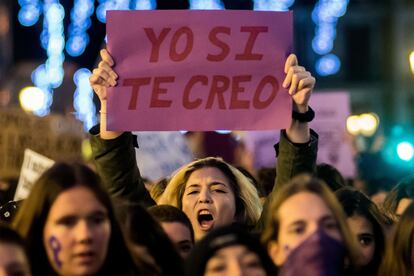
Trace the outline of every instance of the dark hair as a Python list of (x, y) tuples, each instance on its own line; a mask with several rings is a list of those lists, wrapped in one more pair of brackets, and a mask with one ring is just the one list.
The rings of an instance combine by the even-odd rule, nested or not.
[(385, 248), (385, 238), (383, 228), (386, 223), (386, 219), (372, 201), (362, 193), (351, 187), (345, 187), (336, 191), (336, 195), (345, 212), (348, 217), (357, 216), (361, 216), (367, 219), (371, 223), (374, 235), (375, 245), (375, 251), (372, 259), (369, 264), (361, 268), (361, 274), (376, 275), (382, 260)]
[(9, 227), (2, 223), (0, 223), (0, 243), (7, 243), (14, 244), (20, 247), (24, 250), (24, 245), (25, 247), (24, 241), (18, 233)]
[(333, 166), (329, 164), (323, 163), (316, 165), (316, 175), (317, 177), (325, 182), (331, 190), (335, 192), (337, 190), (343, 187), (347, 186), (347, 184), (341, 173)]
[(414, 262), (413, 264), (414, 255), (414, 203), (411, 203), (402, 215), (399, 222), (396, 227), (385, 253), (385, 257), (380, 268), (378, 275), (384, 276), (393, 275), (404, 276), (413, 275), (414, 271)]
[(256, 189), (258, 193), (259, 197), (261, 197), (264, 195), (264, 191), (262, 186), (260, 182), (258, 182), (258, 181), (248, 170), (241, 166), (236, 166), (236, 167), (243, 175), (247, 177), (254, 186)]
[(194, 231), (193, 229), (190, 221), (186, 214), (181, 210), (173, 206), (169, 205), (157, 205), (151, 207), (147, 209), (150, 215), (156, 220), (161, 223), (164, 222), (178, 222), (182, 224), (188, 228), (190, 232), (191, 236), (191, 240), (194, 244)]
[(133, 262), (119, 226), (115, 217), (110, 197), (101, 186), (100, 178), (91, 169), (84, 165), (76, 164), (58, 163), (43, 173), (35, 183), (28, 197), (23, 203), (18, 212), (14, 220), (12, 225), (21, 236), (24, 237), (29, 258), (32, 263), (32, 269), (35, 274), (48, 275), (53, 275), (55, 273), (48, 259), (43, 243), (43, 231), (49, 211), (57, 197), (63, 192), (75, 187), (80, 186), (85, 187), (91, 191), (99, 202), (106, 208), (111, 227), (111, 232), (106, 259), (100, 271), (103, 273), (108, 273), (112, 275), (121, 275), (132, 272), (134, 268)]
[(186, 269), (187, 275), (204, 275), (207, 264), (210, 258), (212, 258), (218, 250), (228, 247), (240, 245), (245, 247), (250, 251), (254, 253), (259, 257), (261, 264), (267, 275), (276, 275), (276, 269), (267, 252), (256, 237), (247, 232), (245, 228), (233, 223), (232, 225), (223, 227), (216, 229), (209, 233), (201, 240), (196, 244), (188, 259), (186, 261)]
[(402, 179), (388, 194), (385, 199), (384, 203), (384, 207), (389, 214), (394, 215), (395, 215), (396, 211), (397, 211), (398, 205), (401, 199), (406, 198), (414, 199), (414, 174), (412, 174)]
[(268, 196), (272, 191), (275, 184), (276, 175), (276, 171), (275, 168), (262, 168), (258, 170), (257, 175), (258, 180), (261, 186), (263, 191), (263, 195), (261, 196)]
[(172, 242), (159, 224), (141, 205), (124, 202), (117, 202), (117, 208), (118, 214), (127, 237), (132, 244), (144, 246), (155, 261), (161, 271), (162, 275), (183, 275), (182, 259), (178, 254)]

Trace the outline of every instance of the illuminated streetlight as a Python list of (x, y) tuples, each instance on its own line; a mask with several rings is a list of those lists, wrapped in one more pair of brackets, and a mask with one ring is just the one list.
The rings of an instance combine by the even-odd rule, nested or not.
[(397, 147), (397, 151), (398, 157), (402, 160), (406, 161), (410, 161), (413, 159), (414, 155), (414, 148), (412, 144), (409, 142), (405, 141), (400, 143), (399, 143)]
[(22, 108), (26, 111), (33, 112), (35, 112), (43, 108), (46, 100), (46, 96), (44, 92), (44, 91), (37, 87), (25, 87), (20, 91), (19, 98), (20, 104)]
[(360, 130), (362, 135), (367, 136), (371, 136), (374, 134), (378, 127), (379, 121), (377, 116), (373, 113), (368, 113), (360, 115), (359, 119), (361, 130)]
[(353, 135), (358, 135), (360, 131), (359, 118), (359, 116), (358, 115), (348, 116), (346, 124), (348, 132)]
[(379, 124), (379, 120), (378, 116), (374, 113), (363, 113), (365, 114), (349, 116), (347, 120), (346, 125), (348, 132), (353, 135), (358, 135), (360, 134), (367, 137), (371, 136), (375, 133), (377, 129)]

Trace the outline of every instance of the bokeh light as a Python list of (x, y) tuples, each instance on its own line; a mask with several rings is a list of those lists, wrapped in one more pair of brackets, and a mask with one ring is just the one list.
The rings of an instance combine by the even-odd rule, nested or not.
[(412, 143), (405, 141), (404, 142), (400, 142), (397, 146), (397, 153), (399, 158), (404, 161), (410, 161), (413, 159), (414, 155), (414, 148)]
[(45, 92), (41, 89), (37, 87), (30, 86), (22, 89), (19, 94), (19, 99), (21, 107), (26, 111), (31, 112), (35, 112), (41, 110), (45, 103), (46, 99), (46, 97)]

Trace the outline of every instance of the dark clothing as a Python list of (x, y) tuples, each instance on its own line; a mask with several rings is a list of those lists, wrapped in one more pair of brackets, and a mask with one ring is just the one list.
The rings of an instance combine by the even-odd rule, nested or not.
[[(108, 140), (102, 140), (99, 136), (99, 126), (95, 126), (90, 132), (92, 134), (91, 141), (93, 155), (98, 173), (103, 180), (105, 187), (111, 196), (137, 203), (138, 202), (147, 207), (155, 204), (146, 190), (137, 165), (134, 147), (134, 137), (130, 132), (126, 132), (116, 139)], [(311, 173), (315, 172), (317, 150), (318, 136), (314, 131), (311, 131), (311, 138), (309, 142), (304, 144), (295, 144), (289, 141), (284, 130), (282, 131), (279, 144), (275, 146), (278, 157), (277, 167), (276, 165), (277, 175), (271, 196), (275, 193), (280, 186), (287, 182), (294, 176), (300, 173), (306, 172)]]
[(123, 133), (120, 137), (110, 140), (104, 140), (99, 138), (99, 126), (96, 126), (90, 130), (91, 135), (91, 143), (93, 155), (98, 173), (102, 179), (105, 187), (108, 192), (112, 197), (128, 201), (134, 203), (139, 203), (146, 207), (151, 206), (155, 204), (145, 187), (136, 162), (136, 157), (134, 147), (134, 142), (132, 133), (128, 132)]

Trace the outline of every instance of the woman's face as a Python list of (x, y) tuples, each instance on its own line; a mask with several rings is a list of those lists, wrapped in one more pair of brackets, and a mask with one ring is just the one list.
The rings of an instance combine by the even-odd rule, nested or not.
[(190, 176), (186, 184), (182, 200), (182, 210), (189, 218), (192, 224), (194, 231), (196, 240), (201, 239), (207, 233), (216, 227), (228, 225), (234, 222), (236, 213), (235, 196), (232, 190), (228, 179), (219, 169), (212, 167), (206, 167), (194, 171)]
[(271, 242), (268, 249), (271, 257), (276, 265), (280, 266), (284, 263), (290, 252), (298, 246), (305, 240), (319, 229), (324, 230), (326, 234), (340, 241), (342, 239), (337, 222), (332, 212), (320, 196), (314, 193), (306, 192), (300, 192), (285, 200), (277, 211), (279, 222), (279, 228), (278, 235), (275, 242)]
[(81, 186), (77, 186), (61, 193), (52, 205), (47, 218), (43, 233), (43, 243), (47, 253), (48, 258), (54, 269), (58, 274), (69, 275), (84, 275), (96, 273), (100, 269), (104, 262), (107, 253), (111, 230), (110, 222), (108, 216), (106, 208), (99, 202), (95, 196), (88, 188)]
[(243, 245), (235, 245), (223, 248), (217, 251), (214, 256), (209, 259), (206, 265), (205, 276), (210, 276), (229, 275), (229, 276), (238, 275), (263, 276), (267, 274), (266, 273), (257, 254), (249, 250)]
[(364, 217), (359, 215), (355, 215), (347, 218), (347, 222), (354, 236), (357, 238), (361, 253), (362, 253), (362, 257), (360, 265), (364, 266), (370, 263), (374, 255), (376, 245), (375, 242), (375, 238), (372, 224)]

